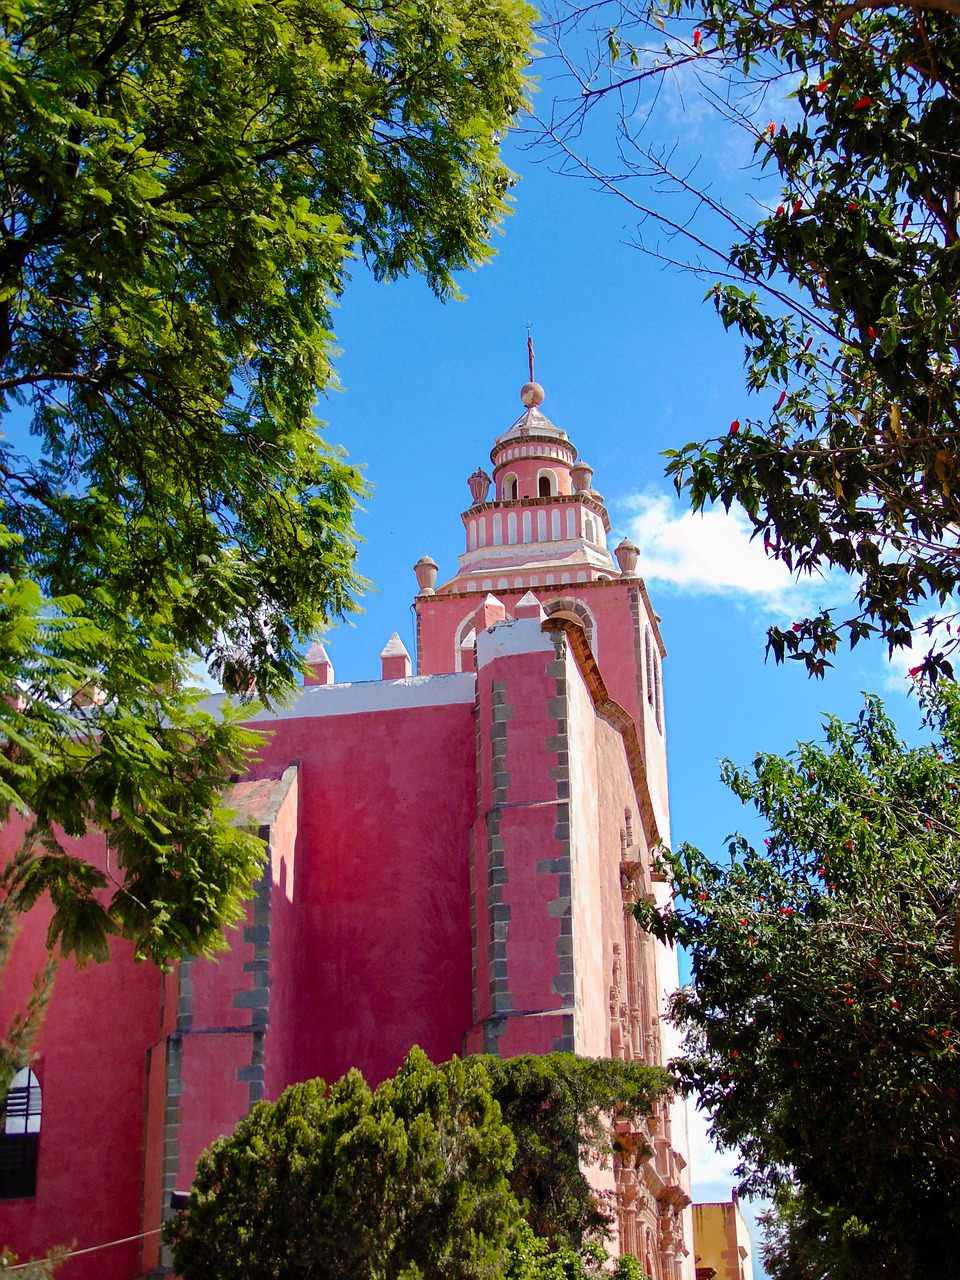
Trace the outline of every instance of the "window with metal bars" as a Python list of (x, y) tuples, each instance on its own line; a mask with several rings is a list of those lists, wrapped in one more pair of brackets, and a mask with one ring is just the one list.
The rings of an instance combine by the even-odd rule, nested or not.
[(36, 1193), (37, 1163), (42, 1106), (41, 1091), (39, 1081), (33, 1071), (25, 1068), (16, 1073), (9, 1088), (4, 1108), (2, 1129), (0, 1133), (0, 1200), (33, 1197)]

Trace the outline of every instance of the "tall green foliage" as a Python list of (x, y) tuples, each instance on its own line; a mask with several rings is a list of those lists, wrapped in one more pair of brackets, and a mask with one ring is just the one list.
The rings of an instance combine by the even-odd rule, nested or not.
[[(217, 1141), (201, 1159), (188, 1205), (167, 1228), (177, 1270), (187, 1280), (253, 1280), (262, 1277), (355, 1280), (504, 1276), (509, 1280), (583, 1280), (601, 1274), (609, 1217), (598, 1205), (580, 1163), (608, 1161), (615, 1151), (614, 1120), (647, 1116), (667, 1085), (666, 1073), (636, 1063), (582, 1059), (566, 1054), (501, 1059), (484, 1055), (435, 1066), (415, 1047), (398, 1074), (371, 1092), (356, 1070), (328, 1088), (321, 1079), (290, 1087), (275, 1104), (259, 1103), (231, 1136)], [(635, 1258), (616, 1271), (620, 1280), (642, 1280)]]
[(219, 1140), (201, 1159), (188, 1207), (167, 1228), (177, 1271), (186, 1280), (292, 1280), (325, 1277), (352, 1280), (476, 1280), (501, 1274), (520, 1212), (507, 1177), (516, 1148), (480, 1065), (456, 1060), (436, 1068), (415, 1048), (398, 1074), (372, 1093), (355, 1070), (329, 1088), (318, 1080), (290, 1087), (276, 1104), (260, 1103), (229, 1138)]
[[(49, 941), (80, 956), (102, 956), (113, 931), (133, 937), (140, 953), (157, 959), (214, 945), (257, 871), (259, 846), (232, 826), (216, 795), (245, 757), (250, 737), (202, 713), (190, 688), (190, 664), (204, 659), (236, 694), (282, 697), (305, 637), (355, 605), (353, 510), (363, 487), (359, 471), (321, 440), (313, 410), (316, 393), (333, 387), (331, 311), (357, 261), (384, 279), (418, 271), (441, 297), (455, 294), (454, 272), (485, 260), (509, 180), (497, 143), (523, 102), (531, 11), (515, 0), (345, 5), (336, 0), (192, 0), (175, 7), (149, 0), (0, 0), (0, 408), (10, 429), (0, 445), (0, 806), (30, 815), (24, 847), (34, 857), (15, 898), (22, 907), (49, 889), (56, 908)], [(63, 839), (93, 828), (105, 831), (110, 853), (106, 873), (78, 857)]]
[(588, 1165), (608, 1165), (617, 1149), (614, 1120), (632, 1121), (651, 1115), (658, 1100), (673, 1084), (666, 1071), (641, 1063), (607, 1059), (588, 1059), (565, 1053), (526, 1055), (504, 1059), (488, 1055), (477, 1059), (488, 1075), (491, 1089), (518, 1146), (510, 1183), (536, 1236), (548, 1240), (555, 1249), (579, 1250), (608, 1236), (611, 1216), (585, 1174)]
[(852, 726), (829, 720), (825, 744), (801, 744), (791, 757), (759, 755), (751, 771), (725, 766), (726, 783), (769, 825), (770, 837), (759, 850), (737, 836), (723, 866), (688, 845), (665, 857), (681, 897), (672, 912), (641, 906), (637, 913), (660, 936), (690, 949), (694, 985), (674, 997), (673, 1015), (688, 1034), (686, 1055), (674, 1066), (711, 1115), (715, 1138), (743, 1153), (739, 1171), (747, 1191), (772, 1193), (783, 1205), (782, 1229), (771, 1245), (771, 1259), (785, 1259), (777, 1277), (804, 1276), (789, 1260), (828, 1261), (831, 1280), (876, 1277), (904, 1280), (944, 1280), (955, 1271), (953, 1243), (960, 1228), (960, 902), (960, 696), (953, 684), (943, 684), (928, 709), (936, 739), (931, 746), (905, 746), (874, 698)]

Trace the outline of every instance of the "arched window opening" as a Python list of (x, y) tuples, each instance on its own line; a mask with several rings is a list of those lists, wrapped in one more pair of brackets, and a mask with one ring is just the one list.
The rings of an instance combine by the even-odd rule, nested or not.
[(518, 480), (516, 475), (511, 473), (502, 481), (502, 499), (508, 501), (515, 500), (518, 495)]
[(558, 496), (558, 487), (555, 473), (551, 470), (541, 470), (538, 475), (538, 496), (542, 498)]
[(3, 1127), (0, 1133), (0, 1200), (33, 1197), (36, 1193), (37, 1162), (42, 1106), (41, 1091), (38, 1078), (31, 1070), (24, 1068), (16, 1073), (9, 1088), (4, 1109)]

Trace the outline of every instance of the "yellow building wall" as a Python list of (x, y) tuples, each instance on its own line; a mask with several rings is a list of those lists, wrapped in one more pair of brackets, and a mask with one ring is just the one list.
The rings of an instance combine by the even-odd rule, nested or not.
[(751, 1243), (748, 1229), (737, 1203), (733, 1202), (693, 1204), (693, 1221), (694, 1247), (698, 1280), (753, 1280)]

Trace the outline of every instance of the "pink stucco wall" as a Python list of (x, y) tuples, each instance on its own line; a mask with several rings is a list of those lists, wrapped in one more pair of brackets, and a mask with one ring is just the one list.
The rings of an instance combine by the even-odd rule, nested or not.
[[(297, 992), (286, 1018), (297, 1027), (288, 1076), (299, 1080), (319, 1075), (330, 1081), (357, 1065), (374, 1084), (395, 1071), (414, 1042), (438, 1062), (460, 1051), (471, 1008), (469, 917), (469, 831), (475, 808), (473, 706), (460, 704), (285, 721), (261, 751), (257, 773), (277, 772), (298, 759), (299, 808), (296, 859), (298, 911), (271, 938), (272, 954)], [(276, 1072), (269, 1083), (273, 1094), (282, 1081)]]
[[(119, 943), (112, 948), (113, 960), (109, 965), (61, 963), (48, 1009), (34, 1046), (36, 1058), (32, 1065), (41, 1083), (43, 1104), (36, 1197), (0, 1202), (0, 1240), (26, 1259), (56, 1244), (80, 1249), (137, 1235), (140, 1230), (140, 1194), (145, 1155), (144, 1106), (148, 1052), (160, 1037), (159, 1013), (162, 976), (154, 966), (133, 963), (131, 946)], [(0, 990), (0, 1023), (5, 1029), (14, 1013), (22, 1010), (34, 975), (43, 967), (49, 909), (42, 903), (24, 922)], [(139, 1244), (135, 1241), (84, 1257), (68, 1260), (58, 1273), (65, 1280), (95, 1280), (108, 1276), (134, 1276), (139, 1269)], [(73, 844), (76, 851), (96, 861), (104, 840), (100, 837)]]

